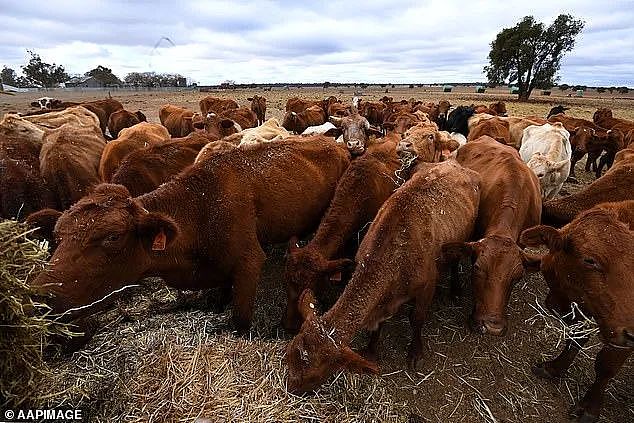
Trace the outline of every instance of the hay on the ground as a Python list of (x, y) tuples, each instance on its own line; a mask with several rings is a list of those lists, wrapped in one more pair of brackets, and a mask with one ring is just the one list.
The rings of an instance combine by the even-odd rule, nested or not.
[(69, 334), (68, 327), (46, 318), (47, 306), (32, 300), (35, 293), (27, 283), (30, 277), (43, 269), (48, 255), (46, 244), (31, 240), (26, 236), (32, 231), (25, 224), (10, 220), (5, 220), (0, 223), (0, 357), (0, 406), (10, 405), (15, 406), (33, 401), (34, 388), (48, 371), (42, 355), (44, 349), (47, 345), (47, 338), (54, 334)]

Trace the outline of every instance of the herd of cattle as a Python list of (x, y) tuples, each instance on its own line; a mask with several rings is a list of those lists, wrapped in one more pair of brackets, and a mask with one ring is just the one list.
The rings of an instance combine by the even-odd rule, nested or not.
[[(634, 190), (634, 122), (615, 118), (609, 109), (598, 109), (592, 121), (569, 117), (559, 105), (545, 117), (508, 117), (504, 103), (452, 107), (445, 99), (436, 104), (387, 98), (344, 104), (333, 96), (319, 102), (289, 98), (282, 124), (276, 119), (265, 120), (266, 99), (254, 95), (249, 109), (230, 99), (207, 97), (200, 100), (200, 113), (168, 104), (159, 109), (160, 124), (148, 123), (142, 112), (131, 113), (113, 98), (76, 104), (49, 99), (32, 103), (43, 110), (22, 114), (6, 114), (0, 123), (0, 217), (27, 219), (54, 250), (48, 268), (32, 281), (47, 295), (53, 310), (77, 320), (100, 309), (133, 282), (148, 276), (159, 276), (176, 289), (220, 288), (220, 306), (232, 303), (234, 328), (243, 333), (251, 327), (257, 286), (265, 256), (262, 245), (289, 242), (285, 275), (287, 306), (283, 324), (288, 331), (298, 332), (287, 348), (288, 389), (298, 392), (313, 390), (338, 370), (377, 373), (374, 357), (381, 324), (407, 302), (415, 304), (410, 317), (413, 333), (407, 361), (413, 369), (422, 358), (422, 327), (441, 272), (450, 271), (453, 295), (459, 293), (456, 270), (462, 258), (471, 258), (474, 302), (471, 326), (478, 332), (501, 336), (507, 330), (506, 307), (514, 283), (528, 271), (542, 271), (550, 289), (545, 304), (561, 315), (566, 315), (574, 302), (596, 319), (605, 345), (596, 358), (596, 379), (575, 411), (581, 421), (593, 421), (599, 415), (605, 387), (634, 349)], [(569, 341), (560, 356), (533, 368), (538, 375), (550, 378), (561, 376), (586, 340)], [(598, 179), (575, 194), (555, 199), (566, 178), (574, 178), (574, 164), (587, 154), (586, 170), (594, 169)], [(330, 283), (341, 280), (342, 272), (350, 278), (338, 301), (325, 314), (318, 314), (318, 299)], [(364, 328), (372, 333), (365, 358), (349, 347), (352, 337)], [(352, 239), (366, 231), (354, 260), (348, 258)], [(546, 254), (527, 253), (522, 247), (548, 247)], [(298, 244), (297, 237), (314, 235), (304, 247)]]

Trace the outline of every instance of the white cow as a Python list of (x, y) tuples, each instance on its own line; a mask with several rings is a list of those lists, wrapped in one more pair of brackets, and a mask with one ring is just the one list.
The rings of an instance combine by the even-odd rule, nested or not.
[(256, 144), (264, 142), (274, 142), (288, 137), (291, 135), (284, 127), (280, 126), (279, 122), (276, 118), (271, 118), (258, 127), (250, 128), (245, 129), (239, 132), (241, 139), (238, 146), (242, 147), (248, 145)]
[(311, 126), (307, 128), (303, 131), (301, 135), (323, 135), (327, 133), (329, 132), (327, 131), (337, 131), (337, 127), (332, 123), (330, 122), (326, 122), (323, 124), (315, 126)]
[(572, 151), (569, 139), (570, 135), (561, 123), (547, 124), (541, 125), (531, 125), (524, 129), (519, 152), (522, 159), (536, 175), (540, 182), (543, 200), (553, 199), (558, 193), (569, 175)]

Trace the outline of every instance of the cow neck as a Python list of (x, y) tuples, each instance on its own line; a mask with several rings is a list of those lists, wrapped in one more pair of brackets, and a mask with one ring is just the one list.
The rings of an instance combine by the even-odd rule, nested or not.
[[(387, 285), (385, 281), (376, 279), (377, 271), (370, 275), (367, 270), (363, 270), (356, 273), (335, 305), (323, 316), (323, 320), (327, 328), (331, 328), (335, 329), (334, 337), (345, 345), (348, 345), (359, 330), (363, 329), (367, 318), (376, 307), (383, 295), (375, 295), (382, 292), (381, 288)], [(369, 263), (366, 261), (365, 266), (361, 269), (367, 269), (371, 267), (380, 266), (380, 263)]]

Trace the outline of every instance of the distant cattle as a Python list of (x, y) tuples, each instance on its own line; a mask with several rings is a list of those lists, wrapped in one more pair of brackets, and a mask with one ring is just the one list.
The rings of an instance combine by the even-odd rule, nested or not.
[(51, 98), (53, 97), (42, 97), (30, 103), (31, 107), (38, 107), (41, 109), (45, 109), (49, 110), (58, 108), (62, 103), (62, 100)]
[(529, 126), (525, 128), (519, 152), (523, 160), (536, 175), (540, 182), (543, 200), (548, 200), (553, 198), (558, 194), (569, 174), (570, 170), (572, 151), (569, 139), (570, 135), (561, 123), (547, 124), (539, 126)]
[(140, 111), (133, 113), (123, 109), (113, 112), (110, 116), (108, 122), (108, 130), (110, 134), (113, 138), (117, 138), (119, 134), (122, 129), (130, 127), (137, 124), (141, 122), (146, 122), (147, 120), (146, 116)]
[[(541, 270), (549, 288), (545, 305), (560, 316), (564, 316), (568, 324), (580, 323), (587, 316), (595, 319), (598, 325), (603, 344), (595, 359), (595, 380), (572, 413), (583, 422), (597, 421), (601, 410), (606, 386), (634, 350), (634, 253), (629, 246), (634, 245), (634, 200), (616, 203), (604, 203), (582, 213), (561, 230), (546, 226), (538, 226), (524, 231), (520, 241), (525, 245), (535, 247), (546, 245), (549, 252), (541, 258)], [(574, 359), (590, 338), (590, 334), (568, 339), (564, 349), (556, 359), (543, 362), (533, 368), (533, 373), (549, 379), (562, 377), (571, 365)], [(576, 312), (573, 308), (573, 303), (582, 310)]]
[(246, 99), (251, 102), (251, 110), (256, 114), (257, 118), (257, 125), (261, 125), (265, 122), (266, 108), (267, 107), (266, 102), (266, 97), (255, 95), (252, 97)]
[(382, 102), (360, 101), (358, 107), (359, 113), (363, 116), (368, 120), (370, 124), (376, 127), (381, 127), (383, 123), (383, 116), (386, 105)]
[(372, 353), (377, 345), (381, 323), (395, 314), (402, 305), (410, 301), (414, 301), (414, 308), (410, 316), (413, 334), (407, 357), (408, 366), (414, 371), (424, 352), (422, 330), (435, 291), (441, 268), (439, 260), (442, 244), (453, 241), (465, 241), (472, 232), (480, 199), (479, 178), (476, 173), (460, 166), (454, 160), (438, 164), (428, 164), (422, 167), (384, 203), (371, 225), (359, 248), (356, 258), (357, 264), (353, 276), (335, 305), (324, 316), (317, 313), (318, 305), (310, 289), (306, 289), (300, 299), (300, 309), (305, 320), (298, 335), (289, 343), (286, 352), (289, 390), (299, 393), (314, 390), (340, 369), (358, 373), (378, 373), (378, 366), (352, 350), (350, 344), (354, 336), (363, 329), (372, 332), (369, 348)]
[(110, 98), (106, 99), (84, 102), (79, 104), (94, 113), (98, 117), (99, 121), (99, 127), (101, 128), (102, 134), (106, 134), (107, 125), (111, 114), (118, 110), (124, 109), (122, 105), (119, 101)]
[(122, 130), (117, 139), (110, 142), (105, 146), (100, 162), (99, 169), (99, 177), (102, 182), (110, 182), (121, 162), (127, 155), (136, 150), (155, 145), (170, 139), (170, 134), (164, 126), (153, 123), (143, 122)]
[[(333, 196), (337, 182), (349, 164), (349, 154), (327, 138), (317, 137), (308, 142), (286, 141), (262, 144), (246, 149), (236, 149), (200, 162), (147, 195), (133, 198), (124, 186), (104, 183), (59, 217), (53, 233), (60, 242), (51, 259), (51, 264), (31, 284), (55, 295), (49, 300), (55, 312), (95, 304), (102, 308), (113, 296), (113, 292), (145, 276), (161, 276), (169, 286), (180, 289), (206, 289), (220, 284), (223, 298), (233, 297), (233, 319), (236, 329), (243, 333), (250, 327), (255, 305), (255, 296), (265, 255), (261, 245), (286, 241), (294, 234), (307, 234), (314, 229)], [(91, 305), (69, 314), (74, 316), (89, 315), (95, 308)]]
[(301, 112), (289, 111), (286, 112), (283, 119), (282, 126), (286, 129), (297, 134), (301, 134), (307, 127), (324, 124), (326, 120), (325, 111), (319, 106), (311, 106)]
[(250, 108), (244, 107), (239, 107), (241, 108), (229, 109), (218, 114), (220, 117), (230, 119), (237, 125), (238, 132), (244, 129), (257, 127), (258, 123), (258, 119), (256, 114)]
[(171, 105), (162, 105), (159, 111), (159, 116), (161, 124), (165, 126), (172, 137), (184, 137), (194, 131), (195, 121), (202, 122), (204, 117), (192, 111), (182, 107)]
[(208, 96), (200, 100), (199, 105), (201, 113), (204, 118), (209, 113), (214, 113), (218, 114), (230, 109), (235, 109), (239, 107), (238, 103), (232, 99), (227, 99), (209, 96)]

